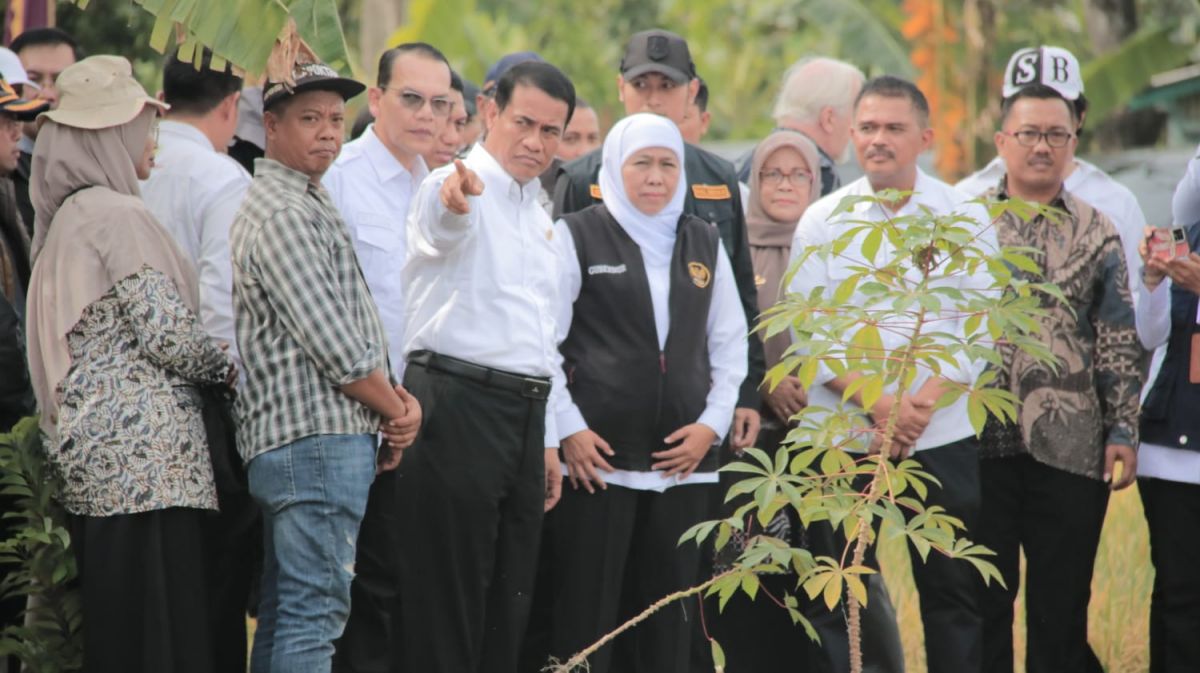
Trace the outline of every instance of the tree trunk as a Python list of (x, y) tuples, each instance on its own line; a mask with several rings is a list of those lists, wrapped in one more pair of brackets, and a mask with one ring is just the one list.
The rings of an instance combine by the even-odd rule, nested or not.
[(359, 50), (360, 62), (364, 71), (368, 76), (368, 81), (374, 81), (379, 56), (387, 46), (388, 37), (406, 21), (406, 0), (363, 0), (360, 10), (359, 23)]

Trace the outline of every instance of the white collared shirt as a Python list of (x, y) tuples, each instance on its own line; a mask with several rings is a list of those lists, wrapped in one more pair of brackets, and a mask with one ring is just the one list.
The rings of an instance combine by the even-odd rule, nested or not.
[[(1077, 158), (1075, 168), (1064, 181), (1064, 189), (1108, 217), (1117, 229), (1126, 261), (1131, 298), (1136, 308), (1138, 300), (1142, 263), (1138, 248), (1144, 237), (1146, 219), (1133, 192), (1093, 164)], [(973, 197), (978, 197), (999, 184), (1000, 179), (1007, 173), (1003, 158), (996, 157), (982, 169), (956, 184), (956, 188)], [(1150, 349), (1139, 324), (1139, 336), (1146, 347)]]
[(229, 241), (231, 225), (251, 182), (250, 174), (230, 156), (215, 150), (210, 140), (198, 128), (186, 123), (164, 120), (160, 124), (155, 166), (149, 179), (141, 183), (141, 193), (146, 206), (169, 232), (196, 267), (199, 283), (201, 324), (209, 336), (229, 344), (231, 354), (240, 366), (233, 310), (232, 287), (232, 265)]
[[(480, 177), (485, 187), (482, 195), (469, 197), (470, 211), (462, 216), (450, 212), (441, 204), (440, 191), (444, 180), (456, 169), (453, 164), (434, 170), (421, 185), (410, 209), (407, 227), (408, 256), (403, 275), (406, 291), (405, 354), (422, 349), (515, 374), (551, 378), (562, 369), (557, 346), (555, 312), (558, 300), (559, 259), (553, 240), (553, 222), (537, 202), (541, 182), (535, 178), (520, 186), (481, 145), (475, 145), (463, 163)], [(554, 385), (546, 408), (545, 447), (560, 445), (554, 414), (562, 387)]]
[(397, 380), (402, 379), (404, 367), (404, 297), (403, 268), (406, 258), (406, 221), (412, 197), (428, 172), (424, 159), (417, 155), (411, 172), (400, 163), (377, 136), (372, 123), (359, 138), (345, 145), (336, 161), (322, 179), (322, 184), (329, 193), (347, 225), (364, 276), (387, 334), (390, 366)]
[[(843, 198), (850, 196), (869, 196), (875, 194), (867, 179), (863, 177), (820, 199), (806, 210), (796, 230), (791, 250), (792, 263), (810, 246), (827, 244), (840, 237), (847, 219), (877, 222), (885, 220), (883, 207), (876, 204), (859, 204), (850, 212), (830, 217)], [(923, 205), (938, 214), (960, 213), (978, 221), (980, 245), (991, 250), (998, 250), (996, 236), (985, 209), (978, 204), (967, 203), (971, 197), (918, 170), (912, 198), (892, 216), (916, 215)], [(816, 287), (824, 287), (825, 298), (831, 298), (840, 283), (854, 273), (849, 267), (871, 265), (860, 249), (865, 230), (842, 254), (825, 259), (813, 254), (799, 267), (788, 288), (789, 292), (807, 295)], [(917, 451), (946, 445), (975, 434), (968, 420), (965, 395), (948, 407), (935, 411), (928, 426), (914, 447)], [(836, 376), (828, 367), (821, 365), (809, 393), (810, 406), (836, 409), (842, 406), (841, 395), (824, 386)], [(985, 268), (973, 274), (958, 273), (935, 283), (964, 290), (986, 290), (993, 282)], [(942, 366), (941, 377), (960, 383), (972, 383), (982, 370), (983, 364), (959, 357), (957, 367)], [(935, 323), (926, 330), (963, 336), (963, 318), (943, 299), (944, 307)], [(902, 329), (880, 329), (883, 346), (889, 351), (902, 347), (907, 341)], [(850, 304), (890, 311), (890, 302), (873, 305), (858, 292), (848, 300)], [(894, 254), (885, 236), (875, 260), (882, 265)], [(931, 372), (922, 368), (909, 390), (914, 393), (930, 378)], [(917, 282), (920, 273), (912, 267), (909, 279)], [(886, 390), (895, 393), (894, 387)]]
[[(711, 386), (707, 394), (705, 408), (696, 421), (712, 429), (720, 443), (730, 428), (741, 384), (747, 373), (748, 328), (727, 254), (720, 242), (714, 276), (713, 293), (707, 323), (707, 345), (711, 371)], [(573, 318), (573, 306), (582, 288), (582, 275), (574, 242), (569, 227), (560, 219), (555, 225), (554, 238), (560, 254), (562, 274), (556, 317), (559, 344), (568, 336)], [(697, 472), (684, 479), (678, 476), (664, 477), (662, 471), (617, 471), (601, 474), (605, 482), (637, 490), (652, 490), (660, 492), (672, 486), (691, 483), (714, 483), (719, 480), (716, 472)], [(659, 346), (664, 350), (670, 327), (669, 309), (670, 265), (652, 266), (643, 257)], [(562, 390), (557, 407), (557, 426), (561, 440), (588, 427), (587, 423), (566, 387), (567, 379), (560, 365), (554, 379), (554, 386)]]

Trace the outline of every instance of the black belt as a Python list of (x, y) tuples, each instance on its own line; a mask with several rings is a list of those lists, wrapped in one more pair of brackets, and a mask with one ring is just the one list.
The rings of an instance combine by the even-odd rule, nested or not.
[(550, 392), (551, 382), (546, 378), (525, 376), (477, 365), (463, 360), (422, 350), (410, 353), (407, 358), (409, 363), (480, 383), (486, 386), (519, 394), (525, 397), (538, 400), (547, 400)]

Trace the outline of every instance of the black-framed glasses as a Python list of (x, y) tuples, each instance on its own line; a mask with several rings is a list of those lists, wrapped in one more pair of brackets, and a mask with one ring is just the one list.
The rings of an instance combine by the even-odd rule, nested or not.
[(1074, 136), (1071, 132), (1063, 130), (1039, 131), (1030, 129), (1027, 129), (1005, 134), (1011, 136), (1017, 140), (1018, 144), (1024, 147), (1034, 147), (1044, 138), (1049, 147), (1054, 148), (1061, 148), (1067, 145)]
[(439, 96), (427, 97), (411, 89), (389, 87), (384, 90), (391, 91), (399, 91), (399, 99), (403, 107), (409, 111), (416, 112), (423, 108), (427, 101), (433, 114), (440, 117), (444, 117), (449, 115), (453, 106), (452, 100), (446, 96)]
[(759, 172), (760, 180), (766, 184), (775, 185), (780, 185), (786, 179), (793, 185), (798, 186), (811, 183), (813, 176), (811, 172), (804, 170), (796, 170), (785, 173), (776, 169)]

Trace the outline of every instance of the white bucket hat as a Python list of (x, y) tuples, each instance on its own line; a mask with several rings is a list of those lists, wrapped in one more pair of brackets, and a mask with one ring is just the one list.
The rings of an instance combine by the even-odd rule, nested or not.
[(42, 116), (65, 126), (92, 130), (122, 125), (134, 119), (147, 104), (166, 111), (170, 106), (149, 96), (133, 76), (130, 62), (121, 56), (99, 55), (84, 59), (64, 69), (55, 82), (59, 92), (59, 103), (56, 109), (45, 112)]

